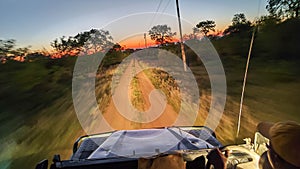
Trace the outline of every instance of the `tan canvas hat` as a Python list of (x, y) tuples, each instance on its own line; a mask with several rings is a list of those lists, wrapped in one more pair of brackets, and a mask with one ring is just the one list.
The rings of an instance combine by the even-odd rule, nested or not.
[(280, 122), (276, 123), (262, 122), (258, 124), (257, 128), (259, 132), (270, 140), (272, 147), (277, 154), (283, 159), (287, 162), (297, 167), (300, 167), (300, 126), (298, 123), (290, 121), (286, 121), (288, 122)]

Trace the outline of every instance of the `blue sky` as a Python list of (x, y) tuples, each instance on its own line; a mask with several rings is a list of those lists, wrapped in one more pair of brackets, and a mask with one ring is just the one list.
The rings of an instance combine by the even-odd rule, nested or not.
[[(110, 1), (104, 0), (13, 0), (0, 0), (0, 18), (1, 22), (0, 35), (0, 39), (7, 39), (11, 38), (16, 39), (19, 46), (26, 46), (31, 45), (33, 49), (39, 49), (43, 47), (50, 48), (50, 42), (59, 37), (64, 36), (73, 36), (80, 32), (94, 28), (103, 28), (111, 31), (115, 42), (124, 41), (124, 37), (135, 34), (140, 34), (148, 31), (151, 26), (165, 22), (169, 25), (174, 25), (174, 31), (176, 31), (176, 18), (172, 15), (176, 16), (175, 0), (112, 0)], [(191, 33), (191, 27), (196, 25), (200, 21), (208, 19), (215, 20), (217, 25), (217, 29), (221, 30), (230, 24), (234, 14), (239, 13), (244, 13), (249, 20), (252, 20), (259, 15), (263, 15), (267, 14), (265, 7), (268, 0), (179, 0), (182, 18), (186, 20), (188, 24), (183, 23), (184, 33)], [(156, 10), (160, 13), (155, 14)]]

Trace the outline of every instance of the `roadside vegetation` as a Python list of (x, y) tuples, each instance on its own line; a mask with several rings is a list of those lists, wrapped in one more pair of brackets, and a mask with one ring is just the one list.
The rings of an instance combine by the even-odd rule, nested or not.
[(162, 91), (166, 96), (167, 102), (172, 106), (175, 111), (175, 112), (179, 113), (181, 100), (179, 88), (174, 78), (164, 71), (159, 69), (146, 69), (148, 70), (144, 70), (144, 72), (150, 80), (155, 87), (156, 88), (162, 90)]
[[(130, 92), (131, 98), (131, 102), (132, 104), (138, 111), (143, 112), (145, 111), (145, 102), (143, 97), (142, 92), (140, 88), (139, 79), (138, 81), (138, 76), (136, 76), (138, 75), (134, 76), (131, 82), (131, 88)], [(133, 66), (133, 73), (136, 73), (135, 66)]]
[[(52, 159), (52, 155), (59, 153), (63, 159), (67, 159), (71, 155), (72, 145), (76, 138), (85, 134), (78, 121), (72, 104), (72, 79), (73, 69), (77, 58), (84, 54), (107, 51), (103, 61), (99, 68), (96, 80), (96, 96), (101, 109), (104, 113), (111, 98), (110, 85), (112, 77), (121, 61), (135, 51), (135, 49), (125, 49), (118, 44), (113, 44), (108, 31), (93, 29), (68, 38), (62, 37), (54, 40), (52, 44), (55, 52), (39, 51), (30, 51), (30, 47), (22, 48), (17, 48), (14, 40), (0, 40), (0, 47), (0, 146), (1, 150), (0, 157), (0, 168), (33, 168), (36, 163), (45, 158)], [(299, 48), (300, 28), (299, 9), (292, 9), (280, 14), (277, 9), (282, 6), (275, 0), (269, 0), (274, 4), (267, 7), (271, 15), (261, 17), (255, 24), (247, 20), (245, 14), (237, 14), (233, 16), (232, 24), (221, 34), (214, 32), (214, 22), (207, 20), (198, 22), (191, 35), (185, 35), (185, 38), (194, 38), (199, 37), (199, 32), (203, 32), (210, 40), (220, 56), (225, 70), (227, 82), (227, 99), (223, 116), (216, 132), (221, 142), (225, 144), (231, 144), (235, 142), (236, 120), (238, 115), (243, 76), (252, 32), (256, 31), (244, 102), (240, 140), (245, 137), (252, 137), (257, 123), (261, 121), (271, 121), (292, 120), (300, 122), (299, 110), (300, 90), (300, 66)], [(209, 79), (205, 68), (194, 52), (186, 46), (186, 53), (190, 67), (194, 74), (200, 89), (200, 106), (199, 115), (196, 121), (196, 125), (203, 125), (209, 109), (211, 98)], [(144, 72), (156, 88), (163, 90), (167, 97), (169, 103), (178, 113), (180, 105), (180, 92), (176, 83), (173, 78), (163, 71), (154, 69), (149, 69)], [(157, 48), (167, 50), (181, 57), (179, 44), (171, 40), (174, 33), (166, 26), (161, 26), (169, 32), (168, 37), (157, 36), (152, 38), (158, 43)], [(133, 104), (143, 110), (142, 103), (142, 97), (137, 77), (132, 82)], [(87, 42), (91, 36), (96, 44)]]

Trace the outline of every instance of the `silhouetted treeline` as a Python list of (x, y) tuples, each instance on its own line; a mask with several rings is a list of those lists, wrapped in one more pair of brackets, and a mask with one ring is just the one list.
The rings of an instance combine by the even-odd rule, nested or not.
[(104, 30), (100, 29), (101, 30), (95, 29), (91, 29), (91, 30), (79, 33), (78, 34), (74, 36), (70, 36), (67, 38), (64, 36), (54, 40), (51, 44), (51, 45), (57, 53), (56, 53), (58, 57), (62, 57), (75, 56), (81, 54), (90, 54), (98, 52), (107, 50), (113, 46), (113, 41), (112, 43), (113, 38), (110, 35), (109, 31)]
[[(215, 21), (209, 20), (202, 21), (195, 25), (191, 34), (183, 36), (185, 40), (189, 39), (198, 38), (198, 33), (202, 33), (210, 39), (221, 56), (236, 55), (243, 57), (247, 55), (251, 36), (255, 31), (255, 40), (253, 54), (258, 57), (263, 57), (275, 59), (298, 59), (299, 47), (299, 41), (300, 19), (299, 15), (300, 9), (300, 1), (288, 0), (268, 0), (266, 5), (269, 15), (261, 17), (254, 22), (250, 22), (242, 12), (234, 15), (231, 24), (224, 31), (211, 34), (208, 32), (215, 32), (216, 25)], [(115, 64), (121, 61), (121, 59), (133, 52), (133, 49), (124, 49), (118, 44), (113, 44), (109, 31), (100, 29), (90, 29), (92, 30), (81, 32), (74, 36), (63, 36), (54, 40), (51, 44), (54, 51), (48, 52), (44, 49), (38, 52), (30, 50), (30, 46), (21, 48), (16, 48), (16, 40), (12, 39), (4, 40), (0, 40), (0, 62), (5, 63), (12, 61), (30, 62), (53, 58), (59, 58), (82, 55), (87, 55), (99, 52), (106, 51), (111, 58), (106, 60), (106, 64)], [(162, 39), (163, 43), (166, 38), (171, 37), (176, 33), (171, 33), (171, 28), (166, 25), (156, 25), (148, 32), (152, 39), (156, 41)], [(174, 52), (179, 55), (178, 51), (176, 42), (169, 42), (159, 47)], [(155, 32), (151, 30), (160, 26), (166, 28)]]
[(211, 38), (214, 45), (217, 50), (221, 56), (238, 55), (236, 56), (246, 57), (248, 53), (251, 37), (254, 30), (255, 32), (255, 36), (253, 50), (253, 56), (258, 57), (269, 59), (299, 59), (299, 55), (300, 51), (299, 47), (300, 29), (300, 18), (293, 18), (282, 21), (278, 19), (271, 17), (262, 17), (257, 23), (250, 25), (247, 22), (247, 26), (239, 26), (240, 30), (236, 31), (238, 29), (232, 29), (233, 23), (227, 30), (235, 30), (221, 37), (217, 38)]

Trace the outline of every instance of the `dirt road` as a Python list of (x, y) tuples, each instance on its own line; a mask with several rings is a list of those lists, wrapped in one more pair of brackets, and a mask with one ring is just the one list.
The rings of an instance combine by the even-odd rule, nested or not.
[[(167, 102), (165, 98), (162, 97), (161, 93), (157, 92), (153, 92), (155, 88), (147, 76), (142, 72), (137, 60), (133, 60), (128, 66), (120, 79), (119, 86), (115, 89), (115, 93), (118, 93), (118, 96), (114, 103), (112, 98), (106, 110), (103, 114), (103, 116), (108, 123), (109, 123), (111, 127), (117, 130), (124, 129), (128, 129), (149, 128), (158, 127), (171, 126), (175, 121), (177, 117), (178, 113), (174, 111), (173, 107), (167, 103), (165, 105), (162, 103)], [(132, 92), (126, 84), (130, 84), (130, 75), (139, 72), (136, 76), (139, 88), (141, 92), (145, 111), (136, 111), (130, 116), (135, 116), (135, 119), (144, 121), (145, 122), (135, 122), (129, 119), (124, 117), (119, 111), (121, 106), (122, 111), (130, 110), (126, 104), (128, 104), (128, 100), (131, 96)], [(116, 108), (115, 102), (118, 101), (118, 108)], [(151, 96), (149, 100), (150, 93)]]

